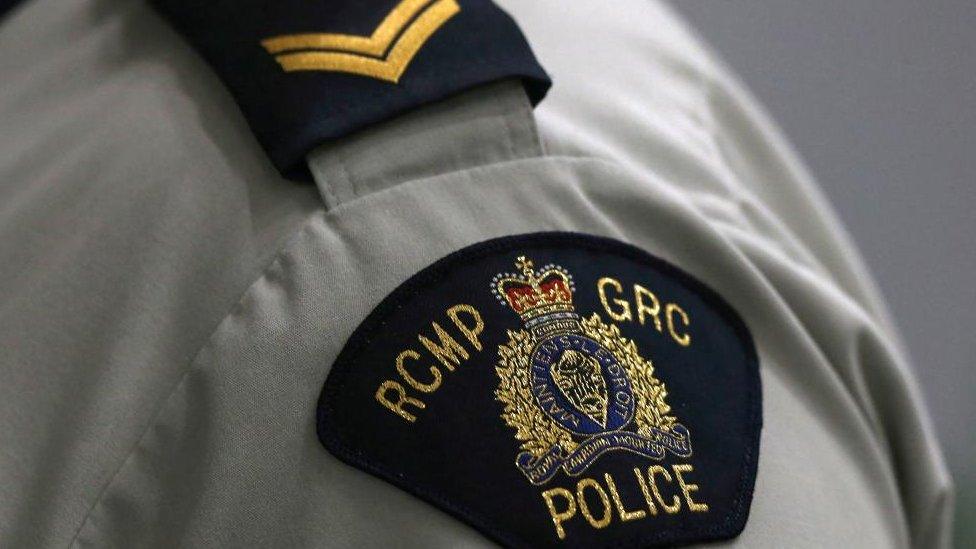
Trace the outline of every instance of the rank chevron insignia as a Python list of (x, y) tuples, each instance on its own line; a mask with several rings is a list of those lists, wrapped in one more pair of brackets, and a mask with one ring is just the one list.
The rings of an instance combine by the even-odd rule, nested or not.
[(516, 439), (521, 442), (521, 452), (516, 459), (516, 465), (533, 485), (547, 483), (561, 469), (569, 476), (578, 476), (605, 453), (621, 449), (658, 461), (669, 452), (680, 457), (691, 457), (692, 450), (689, 430), (677, 421), (665, 401), (667, 392), (663, 383), (655, 377), (652, 363), (640, 356), (634, 343), (622, 337), (617, 326), (604, 324), (596, 313), (586, 320), (576, 314), (573, 303), (574, 283), (568, 271), (556, 265), (547, 265), (537, 271), (525, 256), (519, 256), (515, 264), (522, 274), (500, 273), (493, 278), (492, 288), (498, 301), (519, 315), (528, 330), (508, 331), (509, 342), (499, 347), (497, 399), (504, 404), (502, 417), (506, 424), (516, 430)]
[(275, 59), (286, 72), (299, 71), (327, 71), (351, 73), (397, 83), (414, 57), (433, 34), (461, 9), (456, 0), (403, 0), (388, 14), (370, 36), (324, 33), (293, 34), (273, 37), (262, 40), (261, 44)]

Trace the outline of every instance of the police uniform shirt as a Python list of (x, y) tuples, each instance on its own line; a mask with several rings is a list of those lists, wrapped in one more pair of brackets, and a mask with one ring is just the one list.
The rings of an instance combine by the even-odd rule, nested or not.
[[(119, 2), (32, 0), (9, 12), (0, 30), (0, 547), (179, 546), (442, 547), (504, 545), (586, 546), (688, 544), (721, 539), (744, 546), (948, 546), (951, 484), (900, 342), (863, 265), (808, 175), (759, 108), (668, 7), (653, 1), (571, 5), (546, 1), (461, 2), (415, 3), (396, 36), (407, 36), (417, 21), (436, 21), (410, 61), (382, 77), (344, 73), (353, 96), (370, 85), (372, 114), (350, 121), (310, 87), (269, 88), (233, 71), (249, 63), (216, 46), (176, 8)], [(484, 12), (509, 46), (524, 33), (536, 58), (506, 53), (492, 69), (424, 87), (409, 78), (445, 59), (424, 55), (425, 40), (452, 40), (469, 10)], [(539, 418), (561, 442), (525, 449), (542, 431), (514, 426), (549, 394), (563, 411)], [(519, 392), (517, 370), (538, 357), (537, 348), (552, 349), (545, 382)], [(320, 30), (363, 35), (401, 2), (390, 2), (352, 28)], [(258, 47), (268, 68), (280, 67), (281, 41)], [(305, 135), (303, 116), (327, 121)], [(311, 56), (327, 68), (348, 57)], [(269, 38), (290, 35), (286, 16)], [(275, 107), (282, 94), (295, 100), (293, 107)]]

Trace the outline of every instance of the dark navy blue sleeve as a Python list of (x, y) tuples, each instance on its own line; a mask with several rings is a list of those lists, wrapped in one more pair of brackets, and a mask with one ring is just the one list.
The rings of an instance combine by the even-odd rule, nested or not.
[(551, 83), (514, 20), (489, 0), (206, 0), (153, 0), (153, 4), (193, 45), (219, 75), (237, 101), (256, 136), (281, 174), (292, 179), (308, 178), (304, 157), (313, 147), (425, 104), (434, 102), (479, 85), (506, 78), (520, 78), (534, 104), (542, 99)]

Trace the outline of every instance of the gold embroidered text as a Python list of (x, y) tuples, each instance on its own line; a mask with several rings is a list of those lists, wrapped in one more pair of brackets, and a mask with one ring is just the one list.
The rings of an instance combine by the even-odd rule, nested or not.
[(556, 487), (541, 492), (542, 499), (550, 515), (558, 539), (563, 540), (568, 536), (563, 525), (580, 515), (586, 524), (595, 529), (607, 528), (615, 519), (624, 522), (647, 519), (660, 513), (675, 514), (683, 512), (699, 513), (708, 512), (709, 506), (693, 493), (699, 491), (699, 486), (689, 479), (694, 470), (691, 464), (673, 464), (670, 471), (663, 466), (655, 464), (645, 468), (633, 468), (633, 475), (620, 483), (608, 473), (604, 473), (601, 480), (583, 477), (576, 484), (575, 489)]
[(479, 337), (485, 326), (480, 313), (472, 305), (458, 304), (446, 309), (445, 314), (452, 324), (446, 324), (451, 330), (446, 329), (436, 321), (431, 323), (429, 331), (417, 335), (418, 346), (401, 350), (393, 360), (396, 373), (395, 379), (387, 379), (380, 384), (375, 394), (376, 401), (411, 424), (417, 420), (416, 412), (427, 408), (422, 397), (438, 390), (445, 379), (441, 367), (451, 373), (472, 355), (483, 350)]
[(684, 348), (691, 345), (691, 335), (689, 331), (691, 320), (687, 312), (675, 303), (661, 301), (656, 294), (640, 284), (633, 284), (633, 303), (623, 296), (624, 288), (617, 279), (610, 277), (601, 277), (596, 284), (600, 301), (608, 315), (614, 320), (620, 322), (626, 321), (637, 322), (642, 326), (650, 322), (658, 332), (664, 333), (666, 327), (668, 336)]

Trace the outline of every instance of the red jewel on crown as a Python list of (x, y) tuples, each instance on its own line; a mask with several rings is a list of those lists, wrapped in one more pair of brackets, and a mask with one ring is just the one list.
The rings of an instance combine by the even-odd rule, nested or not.
[(573, 283), (571, 275), (563, 268), (555, 265), (547, 265), (538, 270), (534, 270), (532, 261), (523, 256), (519, 256), (515, 265), (522, 273), (500, 273), (493, 278), (492, 285), (495, 294), (501, 303), (509, 307), (519, 314), (523, 321), (528, 324), (537, 319), (541, 321), (542, 317), (557, 316), (566, 316), (574, 311), (573, 302)]

